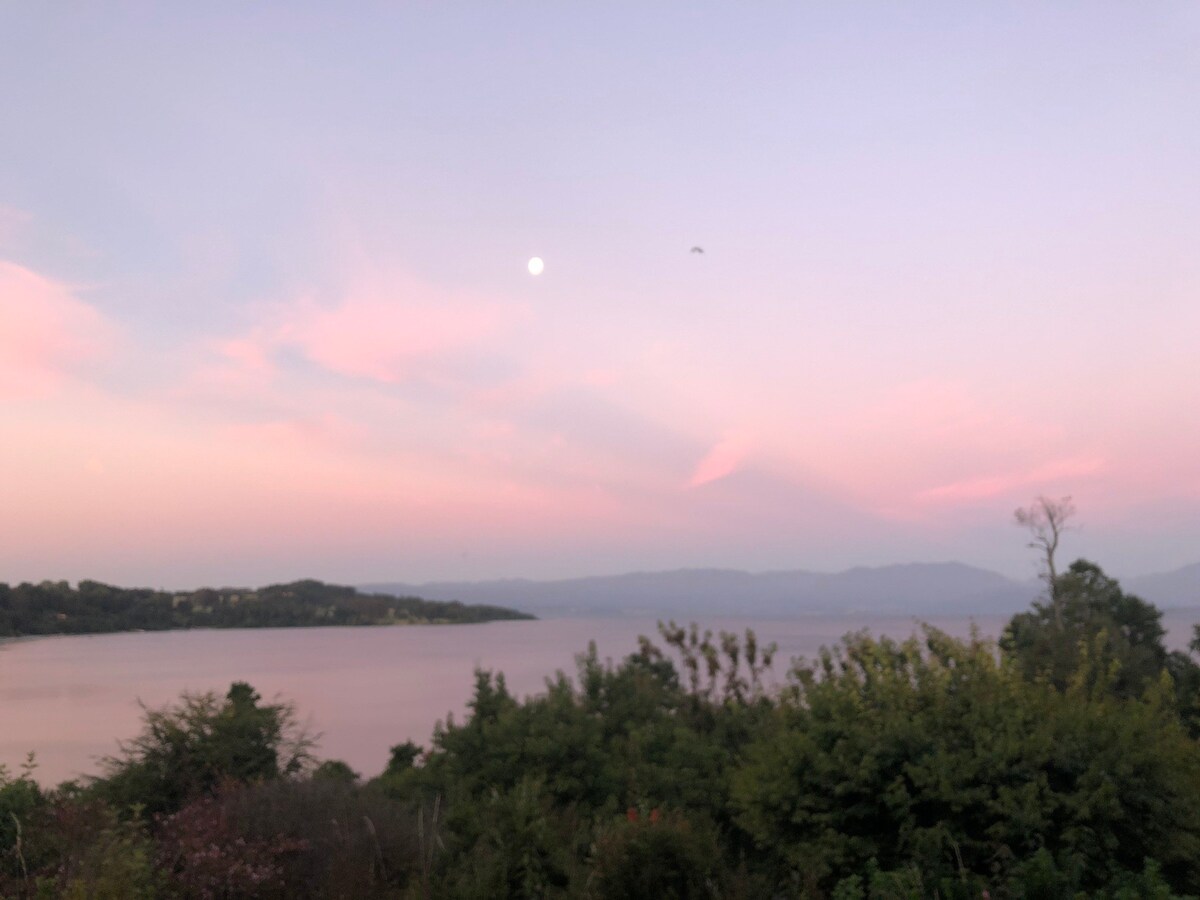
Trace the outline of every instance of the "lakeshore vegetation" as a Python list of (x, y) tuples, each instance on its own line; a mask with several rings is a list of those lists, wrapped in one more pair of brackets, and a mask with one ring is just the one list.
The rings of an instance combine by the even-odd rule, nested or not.
[(468, 715), (439, 725), (429, 747), (398, 743), (384, 772), (366, 780), (340, 760), (319, 760), (289, 704), (264, 702), (251, 685), (235, 682), (225, 695), (186, 695), (170, 707), (146, 710), (143, 729), (90, 780), (43, 789), (28, 770), (0, 774), (0, 898), (806, 898), (810, 900), (1038, 898), (1179, 898), (1200, 896), (1200, 632), (1189, 653), (1166, 651), (1158, 609), (1125, 592), (1095, 564), (1081, 560), (1054, 576), (1046, 599), (1013, 619), (999, 641), (957, 640), (929, 627), (906, 641), (853, 633), (812, 659), (781, 665), (752, 632), (736, 635), (665, 623), (618, 663), (599, 659), (593, 647), (578, 655), (577, 671), (549, 679), (544, 693), (522, 700), (510, 694), (502, 673), (477, 671)]
[(203, 628), (243, 628), (473, 623), (506, 619), (530, 619), (534, 617), (505, 607), (424, 600), (420, 598), (361, 593), (354, 588), (306, 580), (254, 589), (238, 588), (204, 589), (182, 592), (122, 588), (84, 579), (74, 588), (66, 581), (47, 581), (10, 586), (0, 582), (0, 637)]

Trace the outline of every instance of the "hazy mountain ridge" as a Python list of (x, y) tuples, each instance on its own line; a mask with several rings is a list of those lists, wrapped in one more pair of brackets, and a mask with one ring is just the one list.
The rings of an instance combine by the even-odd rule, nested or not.
[(1200, 561), (1171, 571), (1138, 576), (1122, 580), (1126, 589), (1163, 608), (1200, 606)]
[[(1007, 614), (1023, 610), (1041, 592), (1041, 583), (1035, 579), (1020, 581), (986, 569), (955, 562), (858, 567), (835, 573), (789, 570), (754, 573), (733, 569), (686, 569), (550, 580), (514, 579), (430, 582), (421, 584), (375, 583), (361, 586), (364, 590), (401, 595), (419, 595), (430, 599), (505, 605), (541, 615), (644, 615), (743, 614), (760, 616), (862, 612), (907, 615), (964, 614)], [(1126, 588), (1163, 608), (1200, 606), (1200, 563), (1173, 571), (1123, 579)]]
[(906, 614), (965, 613), (1010, 613), (1025, 607), (1039, 592), (1035, 581), (1023, 583), (987, 570), (958, 563), (915, 563), (872, 568), (858, 567), (836, 573), (791, 570), (756, 573), (732, 569), (688, 569), (552, 580), (508, 579), (472, 582), (378, 583), (363, 586), (364, 590), (401, 595), (417, 593), (428, 598), (509, 605), (541, 615), (672, 615), (741, 613), (761, 616), (855, 612)]

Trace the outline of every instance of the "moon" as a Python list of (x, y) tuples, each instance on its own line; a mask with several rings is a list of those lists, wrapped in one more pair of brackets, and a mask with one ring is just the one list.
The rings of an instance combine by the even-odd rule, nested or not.
[(535, 256), (529, 260), (527, 267), (530, 274), (536, 276), (540, 275), (544, 269), (544, 261), (539, 257)]

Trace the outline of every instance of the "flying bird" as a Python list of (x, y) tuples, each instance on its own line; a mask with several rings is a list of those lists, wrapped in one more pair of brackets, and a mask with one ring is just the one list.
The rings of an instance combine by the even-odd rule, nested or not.
[(703, 248), (699, 246), (693, 246), (690, 250), (691, 253), (700, 254), (704, 254)]

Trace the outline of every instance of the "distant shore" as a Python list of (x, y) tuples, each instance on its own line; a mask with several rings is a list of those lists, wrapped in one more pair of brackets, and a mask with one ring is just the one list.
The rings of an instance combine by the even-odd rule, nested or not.
[(123, 588), (86, 580), (73, 587), (66, 581), (0, 585), (0, 638), (34, 637), (67, 634), (94, 634), (165, 631), (195, 629), (452, 624), (536, 618), (530, 614), (502, 606), (426, 600), (420, 597), (358, 592), (357, 588), (307, 580), (256, 588), (202, 588), (190, 591), (167, 591), (144, 588)]

